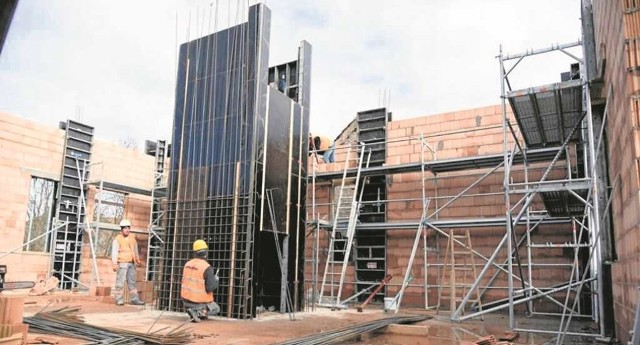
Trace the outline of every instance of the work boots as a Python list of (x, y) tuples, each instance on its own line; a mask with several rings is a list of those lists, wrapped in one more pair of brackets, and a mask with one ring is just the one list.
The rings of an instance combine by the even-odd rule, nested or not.
[(131, 301), (130, 303), (133, 305), (143, 305), (146, 303), (140, 300), (139, 299), (138, 294), (132, 294)]
[(191, 320), (191, 322), (199, 323), (201, 320), (199, 317), (198, 313), (199, 312), (194, 309), (188, 308), (187, 310), (187, 314), (188, 314)]
[(118, 306), (123, 306), (124, 304), (123, 298), (121, 297), (117, 298), (116, 299), (115, 304)]

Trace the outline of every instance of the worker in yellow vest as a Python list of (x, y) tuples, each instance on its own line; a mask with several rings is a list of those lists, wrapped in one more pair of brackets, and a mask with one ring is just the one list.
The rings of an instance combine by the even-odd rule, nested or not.
[(131, 304), (136, 305), (144, 305), (145, 303), (139, 299), (136, 286), (136, 265), (140, 267), (141, 263), (139, 258), (137, 242), (134, 235), (130, 234), (131, 222), (124, 218), (120, 223), (121, 233), (116, 236), (112, 244), (112, 260), (114, 272), (117, 272), (114, 293), (116, 301), (116, 305), (124, 305), (122, 293), (125, 279), (126, 279), (131, 299)]
[(219, 313), (220, 307), (214, 301), (213, 291), (217, 289), (219, 283), (219, 279), (213, 268), (206, 260), (208, 246), (204, 240), (198, 239), (193, 244), (193, 250), (195, 253), (195, 257), (186, 263), (184, 267), (181, 286), (181, 297), (192, 322), (200, 322), (201, 319), (205, 319), (209, 316)]

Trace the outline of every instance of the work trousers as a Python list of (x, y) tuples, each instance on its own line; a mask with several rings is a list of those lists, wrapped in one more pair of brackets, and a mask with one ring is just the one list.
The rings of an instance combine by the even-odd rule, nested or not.
[(129, 291), (132, 297), (135, 296), (137, 297), (136, 278), (136, 267), (134, 263), (118, 263), (118, 268), (114, 293), (116, 299), (121, 299), (125, 280), (126, 279)]
[[(212, 316), (217, 314), (220, 312), (220, 308), (217, 303), (213, 302), (207, 303), (195, 303), (183, 300), (184, 306), (188, 309), (192, 309), (198, 312), (199, 316)], [(204, 312), (206, 309), (206, 313)]]

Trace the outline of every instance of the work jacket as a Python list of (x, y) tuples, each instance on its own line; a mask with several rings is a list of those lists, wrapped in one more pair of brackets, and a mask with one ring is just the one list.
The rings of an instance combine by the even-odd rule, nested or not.
[(208, 303), (213, 302), (214, 298), (213, 292), (207, 292), (205, 286), (205, 270), (211, 266), (205, 259), (195, 258), (186, 263), (183, 272), (181, 288), (181, 298), (196, 303)]
[(130, 263), (134, 262), (134, 258), (136, 254), (135, 250), (137, 243), (134, 236), (130, 234), (126, 238), (122, 234), (118, 234), (115, 239), (118, 243), (118, 247), (117, 262), (120, 263)]

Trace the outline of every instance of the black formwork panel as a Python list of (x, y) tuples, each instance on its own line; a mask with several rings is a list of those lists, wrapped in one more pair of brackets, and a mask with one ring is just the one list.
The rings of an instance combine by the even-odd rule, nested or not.
[(158, 308), (179, 311), (184, 310), (180, 296), (180, 285), (184, 264), (193, 257), (192, 244), (196, 239), (204, 239), (209, 245), (209, 260), (220, 275), (220, 287), (216, 292), (215, 301), (221, 306), (221, 315), (234, 318), (249, 318), (254, 314), (252, 270), (253, 259), (252, 250), (253, 238), (256, 225), (256, 190), (262, 188), (256, 176), (262, 176), (261, 155), (264, 149), (266, 78), (268, 50), (260, 48), (267, 46), (269, 34), (264, 28), (268, 22), (269, 10), (261, 4), (249, 8), (250, 21), (181, 45), (178, 71), (168, 196), (167, 232), (164, 252), (168, 254), (164, 262), (158, 302)]
[(375, 109), (358, 112), (357, 115), (356, 119), (358, 123), (361, 123), (369, 121), (373, 121), (377, 120), (382, 119), (386, 120), (388, 116), (388, 112), (387, 112), (386, 108), (379, 108)]
[(370, 223), (383, 222), (386, 220), (386, 203), (384, 200), (386, 196), (386, 181), (385, 176), (373, 176), (368, 179), (366, 187), (364, 189), (362, 196), (362, 205), (360, 209), (359, 218), (360, 222), (372, 222)]
[[(256, 305), (267, 308), (273, 306), (280, 310), (282, 287), (280, 268), (277, 263), (276, 239), (281, 248), (286, 247), (288, 277), (302, 276), (302, 271), (296, 272), (295, 260), (304, 256), (305, 203), (306, 195), (306, 170), (308, 145), (305, 140), (308, 136), (308, 115), (299, 104), (295, 102), (284, 93), (275, 88), (269, 88), (269, 94), (267, 136), (267, 145), (265, 149), (266, 161), (263, 185), (265, 191), (270, 190), (273, 198), (275, 221), (275, 230), (272, 222), (267, 201), (262, 197), (260, 207), (264, 209), (260, 233), (256, 234), (254, 252), (254, 269), (255, 277), (261, 287), (256, 293)], [(297, 305), (302, 305), (303, 284), (295, 285), (295, 279), (288, 279), (292, 298), (297, 298)]]
[[(359, 291), (368, 287), (373, 283), (381, 281), (386, 276), (386, 230), (357, 230), (356, 235), (356, 247), (355, 251), (357, 290)], [(386, 160), (386, 134), (388, 115), (386, 108), (381, 108), (357, 113), (356, 119), (358, 126), (358, 141), (367, 144), (367, 148), (371, 150), (369, 166), (383, 166)], [(387, 191), (386, 176), (370, 176), (364, 185), (362, 197), (363, 205), (360, 210), (359, 219), (360, 223), (369, 223), (386, 222), (386, 205)], [(374, 297), (375, 301), (383, 302), (384, 290)], [(363, 300), (369, 297), (369, 292), (358, 297)]]
[[(247, 22), (184, 44), (180, 47), (180, 51), (168, 192), (167, 232), (164, 251), (167, 255), (164, 262), (158, 302), (158, 308), (179, 311), (184, 310), (180, 296), (180, 283), (184, 264), (193, 257), (192, 244), (196, 239), (204, 239), (209, 245), (209, 261), (219, 273), (220, 287), (215, 293), (215, 300), (221, 307), (221, 316), (244, 319), (254, 317), (258, 305), (279, 307), (281, 284), (273, 230), (264, 196), (267, 189), (271, 189), (275, 200), (276, 240), (282, 245), (286, 236), (289, 242), (288, 281), (293, 285), (295, 274), (302, 274), (302, 264), (297, 272), (293, 261), (302, 255), (303, 241), (296, 234), (304, 232), (304, 208), (309, 110), (268, 86), (269, 9), (261, 3), (250, 7)], [(307, 87), (300, 92), (308, 102), (308, 79), (301, 82)], [(302, 290), (293, 291), (300, 299), (296, 305), (301, 306)]]
[(86, 198), (87, 189), (85, 183), (89, 178), (88, 165), (91, 161), (91, 155), (93, 140), (94, 128), (75, 121), (69, 120), (65, 123), (61, 123), (61, 129), (65, 129), (65, 142), (60, 182), (56, 191), (57, 195), (56, 202), (56, 219), (69, 222), (67, 226), (56, 229), (53, 244), (53, 275), (59, 279), (60, 288), (65, 289), (76, 288), (81, 268), (82, 240), (83, 231), (81, 227), (85, 220), (86, 212), (83, 196)]

